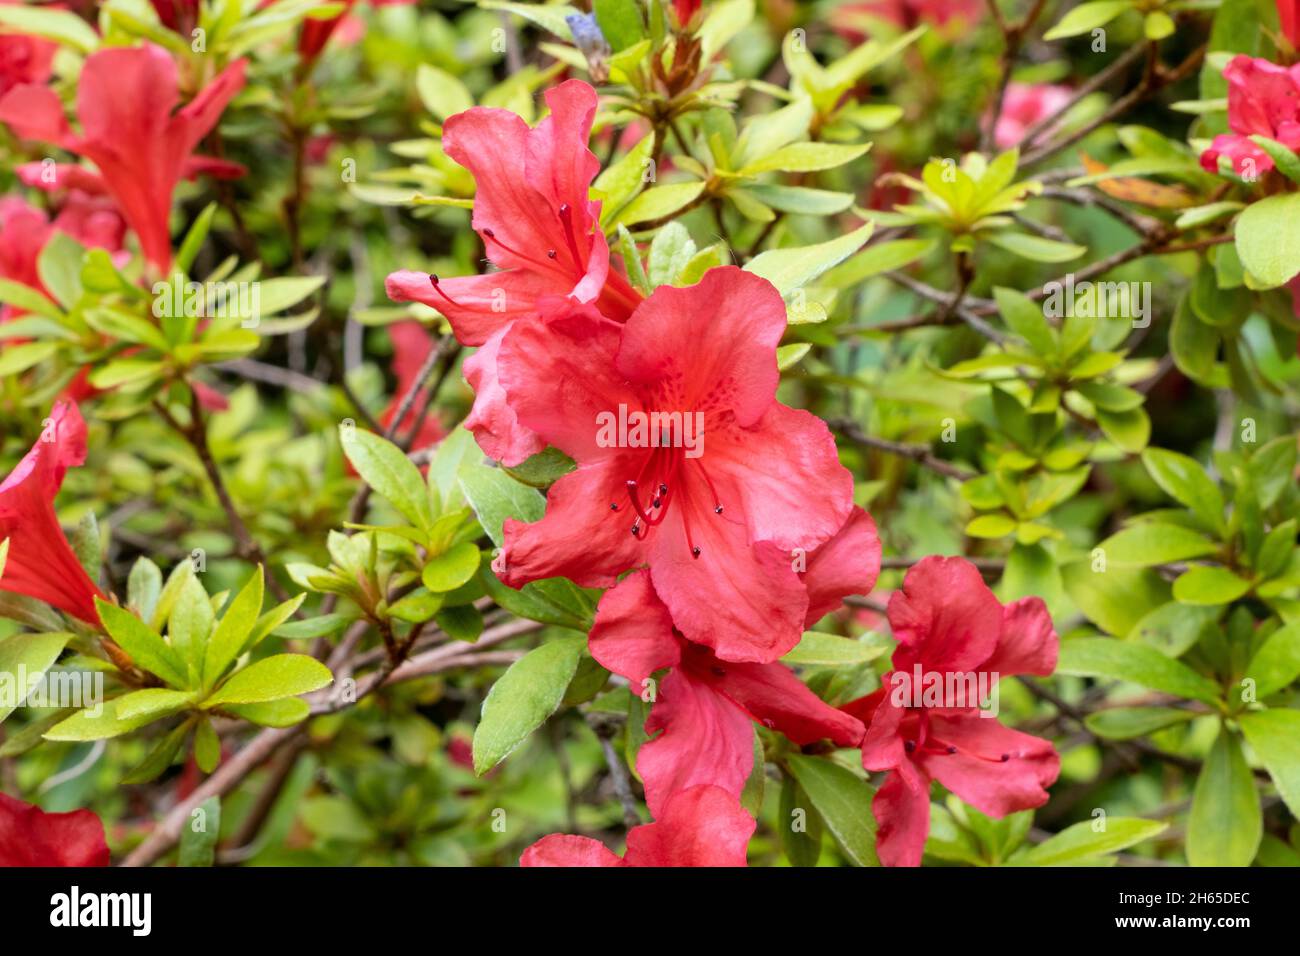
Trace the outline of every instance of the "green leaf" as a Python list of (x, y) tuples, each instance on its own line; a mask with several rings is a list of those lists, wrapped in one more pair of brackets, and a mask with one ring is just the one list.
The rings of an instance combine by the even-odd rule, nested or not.
[(1013, 254), (1033, 261), (1049, 263), (1061, 263), (1071, 261), (1085, 254), (1089, 249), (1085, 246), (1053, 240), (1031, 234), (1005, 231), (988, 232), (984, 237), (991, 243)]
[(1272, 158), (1277, 169), (1294, 183), (1300, 184), (1300, 159), (1292, 149), (1273, 139), (1260, 135), (1251, 135), (1249, 138)]
[(221, 810), (219, 797), (213, 795), (187, 816), (180, 835), (178, 865), (182, 867), (212, 867), (216, 858), (216, 848), (220, 833)]
[(870, 277), (899, 269), (925, 256), (935, 248), (937, 243), (930, 239), (900, 239), (872, 244), (825, 274), (821, 284), (835, 288), (845, 288), (856, 284)]
[(1214, 566), (1196, 566), (1189, 569), (1176, 579), (1173, 586), (1173, 595), (1179, 602), (1190, 605), (1211, 606), (1226, 604), (1242, 596), (1253, 587), (1250, 581), (1242, 578), (1225, 568)]
[(994, 290), (994, 297), (1000, 313), (1010, 329), (1026, 341), (1034, 352), (1041, 356), (1052, 356), (1057, 352), (1058, 346), (1056, 333), (1047, 321), (1043, 308), (1021, 292), (997, 286)]
[(1141, 458), (1149, 474), (1165, 493), (1193, 511), (1196, 515), (1221, 532), (1226, 528), (1223, 516), (1224, 503), (1222, 493), (1200, 464), (1186, 455), (1158, 448), (1149, 448), (1142, 452)]
[(459, 79), (446, 71), (427, 63), (420, 63), (416, 73), (416, 90), (426, 108), (442, 122), (451, 116), (468, 110), (475, 105), (472, 95)]
[(1246, 668), (1244, 676), (1254, 680), (1256, 696), (1261, 699), (1290, 685), (1300, 674), (1300, 621), (1293, 621), (1273, 633), (1257, 650)]
[(1288, 709), (1271, 709), (1241, 714), (1237, 719), (1244, 735), (1259, 761), (1269, 773), (1293, 817), (1300, 818), (1300, 711)]
[(562, 39), (568, 41), (572, 39), (571, 32), (566, 21), (566, 17), (578, 14), (578, 10), (568, 4), (552, 4), (502, 2), (502, 0), (480, 0), (479, 7), (483, 9), (506, 11), (521, 17), (539, 26)]
[(137, 785), (151, 782), (159, 776), (171, 766), (190, 731), (190, 722), (184, 720), (159, 740), (142, 761), (122, 778), (122, 783), (129, 785)]
[(241, 653), (253, 628), (258, 623), (263, 601), (263, 569), (259, 564), (245, 585), (233, 600), (212, 632), (207, 644), (203, 673), (204, 687), (212, 687)]
[(115, 711), (117, 700), (104, 702), (98, 714), (93, 713), (91, 709), (84, 709), (58, 723), (44, 734), (45, 739), (59, 741), (80, 741), (112, 738), (137, 729), (157, 719), (157, 715), (148, 713), (138, 714), (130, 718), (119, 718)]
[(590, 630), (594, 613), (594, 602), (585, 591), (565, 578), (551, 578), (529, 583), (518, 589), (508, 587), (489, 569), (482, 574), (486, 590), (496, 603), (517, 616), (544, 623), (586, 632)]
[(429, 560), (425, 565), (422, 572), (422, 580), (426, 588), (435, 593), (442, 593), (452, 591), (469, 581), (477, 571), (480, 563), (480, 553), (477, 545), (471, 542), (464, 542), (453, 547), (448, 551)]
[(344, 431), (343, 451), (362, 479), (387, 500), (405, 517), (421, 530), (429, 530), (434, 520), (424, 480), (418, 468), (396, 445), (380, 436), (362, 429), (350, 429), (350, 439)]
[(498, 548), (503, 544), (502, 528), (505, 519), (512, 518), (525, 522), (534, 522), (541, 518), (545, 510), (544, 498), (537, 490), (516, 481), (499, 469), (486, 466), (474, 466), (463, 469), (460, 474), (461, 488), (484, 530)]
[(651, 287), (673, 283), (682, 272), (696, 252), (696, 247), (686, 227), (678, 222), (669, 222), (655, 236), (651, 244), (647, 273)]
[(1116, 707), (1094, 712), (1085, 717), (1085, 724), (1094, 734), (1112, 740), (1127, 740), (1147, 735), (1161, 729), (1191, 720), (1198, 716), (1195, 712), (1166, 707)]
[(600, 29), (614, 52), (621, 51), (639, 42), (644, 35), (644, 27), (639, 6), (636, 0), (594, 0), (593, 9)]
[(84, 54), (89, 54), (99, 47), (100, 38), (95, 29), (79, 16), (68, 10), (46, 7), (37, 7), (17, 5), (2, 5), (0, 9), (0, 25), (14, 28), (11, 32), (42, 37), (73, 48)]
[(306, 701), (296, 696), (267, 702), (238, 705), (228, 705), (222, 708), (239, 717), (261, 726), (280, 728), (292, 726), (306, 719), (310, 713), (310, 707)]
[(219, 764), (221, 756), (221, 745), (220, 740), (210, 721), (206, 718), (199, 721), (196, 728), (194, 744), (194, 751), (196, 763), (204, 773), (211, 773)]
[(1213, 554), (1219, 550), (1219, 544), (1198, 533), (1179, 525), (1150, 522), (1130, 526), (1109, 537), (1098, 545), (1104, 552), (1108, 565), (1144, 567), (1180, 561)]
[(1095, 0), (1078, 6), (1070, 10), (1061, 21), (1044, 35), (1044, 40), (1051, 41), (1079, 35), (1090, 31), (1107, 23), (1125, 11), (1133, 8), (1129, 0)]
[(577, 669), (585, 643), (581, 638), (551, 640), (536, 648), (514, 663), (493, 686), (483, 703), (481, 718), (473, 737), (473, 756), (475, 773), (481, 776), (496, 765), (515, 749), (557, 709)]
[(1300, 230), (1293, 228), (1300, 215), (1300, 193), (1293, 192), (1269, 197), (1252, 204), (1241, 213), (1235, 224), (1235, 245), (1242, 264), (1266, 289), (1283, 285), (1300, 272)]
[[(9, 304), (21, 310), (57, 320), (62, 314), (58, 307), (40, 292), (30, 287), (8, 279), (0, 279), (0, 303)], [(1, 10), (14, 8), (0, 6)]]
[(1153, 569), (1109, 568), (1104, 571), (1094, 571), (1091, 561), (1082, 561), (1065, 566), (1061, 574), (1068, 593), (1088, 619), (1110, 634), (1122, 637), (1128, 635), (1147, 613), (1167, 603), (1170, 597), (1170, 586)]
[(1177, 696), (1215, 704), (1222, 698), (1222, 692), (1216, 684), (1179, 662), (1146, 645), (1105, 638), (1076, 638), (1062, 642), (1057, 669), (1059, 674), (1112, 679), (1136, 684)]
[(869, 238), (874, 228), (870, 222), (849, 233), (824, 243), (809, 246), (769, 250), (758, 255), (745, 265), (744, 270), (768, 279), (784, 297), (808, 283), (847, 258), (863, 246)]
[(59, 342), (47, 340), (45, 341), (29, 342), (16, 345), (6, 345), (0, 355), (0, 377), (13, 375), (26, 370), (51, 357), (57, 353), (60, 347)]
[(1100, 822), (1105, 828), (1097, 832), (1093, 825), (1099, 821), (1085, 821), (1077, 823), (1054, 835), (1040, 844), (1017, 854), (1009, 861), (1012, 865), (1031, 866), (1050, 866), (1073, 865), (1117, 852), (1150, 839), (1167, 829), (1168, 824), (1159, 821), (1122, 817), (1109, 817)]
[(469, 642), (476, 641), (483, 631), (484, 623), (481, 612), (471, 604), (443, 608), (434, 617), (435, 622), (451, 639)]
[(874, 644), (855, 639), (814, 631), (806, 631), (797, 646), (781, 658), (784, 663), (794, 665), (839, 666), (865, 663), (882, 655), (889, 648), (882, 643)]
[(857, 866), (880, 866), (875, 850), (876, 824), (871, 812), (872, 788), (849, 770), (825, 759), (802, 755), (789, 755), (786, 759), (786, 766), (806, 793), (828, 828), (850, 861)]
[(130, 607), (136, 611), (142, 620), (152, 620), (162, 589), (162, 580), (161, 571), (155, 563), (146, 557), (142, 556), (136, 560), (128, 576), (128, 600)]
[(855, 145), (844, 145), (815, 142), (801, 142), (786, 145), (751, 162), (739, 170), (739, 175), (750, 177), (772, 171), (803, 172), (824, 170), (840, 166), (864, 155), (871, 147), (870, 143)]
[(80, 275), (86, 249), (68, 234), (56, 230), (51, 233), (40, 253), (37, 262), (38, 274), (45, 289), (65, 308), (71, 308), (82, 295)]
[(148, 688), (134, 691), (114, 700), (114, 714), (119, 720), (130, 721), (140, 717), (147, 717), (152, 720), (174, 713), (188, 706), (195, 696), (193, 692), (160, 688)]
[(23, 705), (32, 682), (40, 678), (57, 660), (72, 635), (68, 633), (26, 634), (13, 635), (0, 641), (0, 687), (5, 687), (6, 693), (0, 695), (0, 722), (4, 721), (18, 707)]
[(202, 703), (205, 709), (232, 704), (247, 704), (271, 701), (312, 692), (331, 683), (333, 679), (328, 667), (307, 655), (283, 654), (262, 659), (237, 672)]
[(101, 620), (110, 637), (123, 649), (136, 665), (160, 678), (175, 688), (188, 687), (187, 667), (176, 651), (161, 636), (133, 614), (96, 597), (95, 602)]
[(628, 203), (616, 217), (616, 223), (630, 226), (638, 223), (656, 221), (672, 215), (698, 198), (705, 188), (705, 183), (700, 181), (654, 186), (640, 193)]
[(822, 821), (807, 794), (792, 777), (786, 776), (782, 786), (778, 822), (783, 848), (792, 866), (801, 867), (816, 866), (821, 850)]
[(1197, 780), (1187, 826), (1186, 848), (1188, 863), (1196, 867), (1249, 866), (1256, 854), (1262, 837), (1262, 814), (1252, 774), (1236, 737), (1224, 727), (1209, 754)]

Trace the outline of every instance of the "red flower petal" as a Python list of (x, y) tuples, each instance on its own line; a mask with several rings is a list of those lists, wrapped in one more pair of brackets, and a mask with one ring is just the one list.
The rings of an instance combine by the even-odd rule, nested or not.
[(109, 866), (109, 852), (102, 823), (96, 814), (85, 809), (67, 813), (47, 813), (34, 806), (0, 793), (0, 867), (62, 867)]

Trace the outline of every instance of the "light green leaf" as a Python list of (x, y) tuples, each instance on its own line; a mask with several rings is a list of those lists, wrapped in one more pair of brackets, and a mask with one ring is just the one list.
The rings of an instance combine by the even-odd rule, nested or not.
[(1197, 780), (1187, 827), (1186, 847), (1188, 862), (1196, 867), (1249, 866), (1256, 854), (1262, 837), (1262, 814), (1252, 775), (1236, 737), (1224, 727), (1210, 752)]
[(1134, 8), (1128, 0), (1096, 0), (1072, 8), (1061, 21), (1044, 35), (1044, 40), (1051, 41), (1079, 35), (1090, 31), (1107, 23), (1125, 11)]
[(513, 518), (525, 522), (532, 522), (541, 519), (545, 509), (544, 499), (538, 491), (513, 479), (499, 469), (486, 466), (465, 467), (460, 474), (461, 488), (489, 538), (499, 547), (503, 542), (502, 526), (506, 519)]
[(1215, 704), (1222, 698), (1221, 689), (1213, 682), (1179, 662), (1146, 645), (1106, 638), (1076, 638), (1062, 642), (1057, 669), (1058, 674), (1104, 678), (1132, 683), (1177, 696)]
[(1242, 596), (1253, 587), (1250, 581), (1242, 578), (1225, 568), (1214, 566), (1196, 566), (1187, 570), (1173, 582), (1173, 597), (1184, 605), (1215, 606), (1228, 603)]
[(405, 517), (422, 530), (430, 529), (434, 520), (424, 480), (417, 467), (396, 445), (380, 436), (362, 429), (350, 429), (350, 437), (344, 432), (343, 451), (359, 475), (377, 492), (385, 498)]
[(132, 613), (95, 597), (100, 619), (111, 637), (123, 649), (136, 665), (157, 676), (176, 688), (188, 687), (187, 667), (179, 655), (161, 636)]
[(471, 542), (464, 542), (455, 546), (445, 553), (432, 558), (425, 564), (422, 573), (422, 580), (426, 588), (435, 593), (442, 593), (452, 591), (469, 581), (479, 568), (480, 554), (478, 546)]
[(1263, 199), (1247, 207), (1237, 219), (1235, 227), (1235, 245), (1242, 264), (1265, 288), (1280, 287), (1300, 272), (1300, 231), (1293, 227), (1300, 218), (1300, 193), (1292, 192)]
[(1247, 667), (1244, 676), (1254, 680), (1256, 696), (1261, 699), (1291, 684), (1300, 674), (1300, 621), (1293, 621), (1269, 636), (1256, 652)]
[(260, 617), (263, 600), (263, 570), (259, 564), (245, 585), (233, 600), (212, 632), (207, 644), (203, 673), (204, 687), (210, 687), (214, 685), (243, 650), (249, 635)]
[(474, 772), (481, 776), (496, 765), (515, 749), (557, 709), (577, 669), (586, 642), (578, 637), (547, 641), (514, 663), (493, 686), (483, 703), (481, 718), (473, 737)]
[(786, 765), (804, 791), (851, 862), (858, 866), (880, 866), (876, 851), (876, 823), (871, 811), (872, 788), (849, 770), (825, 759), (802, 755), (791, 755), (786, 758)]
[(768, 279), (784, 297), (810, 282), (854, 253), (869, 239), (874, 227), (870, 222), (849, 233), (824, 243), (810, 246), (769, 250), (760, 254), (746, 264), (744, 270)]
[(1273, 780), (1293, 817), (1300, 817), (1300, 711), (1288, 709), (1271, 709), (1264, 711), (1239, 714), (1238, 721), (1248, 743)]
[(1093, 829), (1093, 820), (1076, 823), (1039, 844), (1014, 856), (1010, 861), (1012, 865), (1041, 866), (1077, 865), (1081, 862), (1117, 852), (1152, 838), (1167, 829), (1167, 823), (1137, 818), (1109, 817), (1104, 820), (1104, 829), (1099, 832)]
[(237, 672), (202, 703), (205, 709), (232, 704), (254, 704), (292, 697), (318, 690), (332, 682), (333, 677), (324, 664), (306, 655), (294, 654), (283, 654), (262, 659)]
[(781, 658), (784, 663), (794, 665), (839, 666), (865, 663), (882, 655), (889, 647), (883, 643), (872, 643), (815, 631), (806, 631), (797, 646)]
[(1179, 525), (1150, 522), (1133, 525), (1120, 531), (1101, 542), (1098, 546), (1103, 551), (1108, 565), (1144, 567), (1180, 561), (1215, 554), (1220, 547), (1217, 543), (1194, 531)]
[[(17, 707), (23, 705), (32, 682), (42, 676), (56, 661), (72, 635), (68, 633), (56, 633), (36, 634), (25, 633), (13, 635), (0, 641), (0, 686), (7, 685), (7, 693), (0, 695), (0, 722), (4, 721)], [(25, 683), (19, 678), (25, 678)]]

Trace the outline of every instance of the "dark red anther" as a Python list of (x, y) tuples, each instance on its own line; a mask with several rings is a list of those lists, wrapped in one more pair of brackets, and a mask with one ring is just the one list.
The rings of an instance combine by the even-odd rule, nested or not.
[(692, 554), (693, 558), (698, 558), (701, 553), (701, 549), (698, 547), (692, 547)]
[(908, 753), (911, 753), (915, 751), (917, 745), (915, 740), (908, 740), (904, 742), (905, 751)]

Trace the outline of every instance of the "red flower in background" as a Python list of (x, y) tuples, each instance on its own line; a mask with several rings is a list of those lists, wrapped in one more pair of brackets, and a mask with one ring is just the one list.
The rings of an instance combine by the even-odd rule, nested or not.
[[(15, 32), (2, 32), (0, 36), (0, 97), (17, 84), (44, 84), (49, 80), (57, 44), (41, 37)], [(18, 0), (0, 0), (0, 4), (15, 4)]]
[(0, 101), (0, 117), (22, 138), (51, 142), (94, 162), (104, 189), (112, 196), (138, 238), (146, 258), (161, 275), (170, 267), (172, 250), (168, 223), (174, 190), (180, 179), (204, 172), (225, 176), (242, 174), (242, 166), (192, 154), (202, 138), (215, 127), (224, 108), (244, 84), (245, 60), (230, 64), (188, 104), (178, 110), (179, 96), (177, 68), (170, 55), (157, 45), (148, 45), (102, 49), (86, 59), (78, 84), (77, 113), (83, 130), (79, 136), (69, 129), (58, 96), (49, 87), (34, 85), (15, 86)]
[(841, 3), (831, 11), (830, 22), (836, 32), (857, 43), (874, 33), (873, 24), (884, 23), (897, 28), (910, 29), (924, 23), (928, 23), (943, 27), (949, 24), (971, 24), (977, 22), (987, 9), (981, 0), (865, 0), (865, 2)]
[(189, 33), (196, 24), (199, 4), (198, 0), (149, 0), (163, 25), (176, 32)]
[(587, 837), (556, 834), (548, 836), (530, 846), (522, 855), (519, 865), (527, 867), (743, 867), (747, 865), (746, 848), (757, 824), (733, 796), (715, 786), (697, 786), (676, 795), (667, 803), (655, 823), (634, 827), (627, 833), (627, 850), (622, 859), (598, 841)]
[(1277, 8), (1281, 33), (1290, 44), (1293, 50), (1300, 50), (1300, 0), (1277, 0)]
[(92, 625), (99, 626), (94, 599), (105, 597), (81, 566), (59, 524), (52, 504), (68, 467), (83, 464), (86, 453), (86, 425), (76, 405), (63, 400), (54, 407), (41, 437), (0, 486), (0, 540), (9, 539), (8, 555), (0, 579), (0, 590), (23, 594), (48, 603)]
[[(396, 382), (394, 397), (379, 419), (385, 429), (391, 426), (404, 396), (415, 385), (417, 377), (436, 342), (419, 322), (413, 320), (394, 323), (388, 328), (393, 347), (393, 366)], [(406, 446), (413, 451), (430, 447), (442, 440), (446, 433), (440, 421), (433, 415), (426, 415), (420, 426), (419, 431)], [(424, 405), (421, 395), (417, 397), (395, 431), (395, 439), (405, 439), (415, 425), (415, 416)]]
[(969, 700), (943, 699), (941, 706), (915, 706), (910, 693), (898, 702), (899, 677), (914, 685), (915, 668), (946, 682), (950, 675), (983, 675), (987, 687), (1000, 677), (1022, 674), (1050, 675), (1055, 668), (1060, 645), (1044, 603), (1034, 596), (1001, 606), (972, 563), (960, 558), (926, 557), (913, 566), (888, 604), (889, 621), (899, 644), (892, 660), (894, 670), (882, 678), (882, 689), (843, 708), (869, 724), (861, 749), (865, 769), (891, 772), (873, 799), (873, 812), (879, 824), (877, 850), (883, 864), (897, 866), (919, 866), (929, 828), (931, 779), (992, 818), (1040, 806), (1049, 798), (1046, 789), (1058, 776), (1060, 761), (1051, 742), (1006, 727)]
[(695, 15), (700, 9), (702, 5), (702, 0), (673, 0), (673, 8), (676, 19), (679, 25), (685, 27), (690, 23)]
[(1294, 150), (1300, 147), (1300, 64), (1288, 68), (1244, 55), (1238, 55), (1231, 60), (1223, 74), (1228, 81), (1228, 117), (1231, 133), (1216, 136), (1211, 146), (1201, 155), (1201, 165), (1210, 172), (1217, 172), (1220, 155), (1229, 158), (1237, 175), (1261, 174), (1273, 168), (1273, 159), (1250, 139), (1249, 135), (1264, 135)]
[(420, 301), (446, 316), (461, 343), (482, 348), (464, 364), (465, 375), (476, 393), (474, 411), (467, 423), (486, 453), (506, 464), (516, 464), (545, 447), (535, 434), (519, 426), (500, 386), (496, 365), (503, 337), (513, 321), (564, 307), (564, 299), (593, 304), (606, 316), (619, 321), (627, 318), (642, 298), (610, 264), (608, 247), (598, 225), (599, 203), (588, 200), (589, 186), (601, 166), (587, 144), (597, 105), (595, 89), (579, 80), (571, 80), (545, 92), (550, 114), (531, 130), (520, 116), (506, 110), (476, 107), (447, 119), (442, 144), (450, 157), (473, 173), (477, 187), (471, 224), (482, 238), (488, 259), (502, 270), (481, 275), (442, 279), (422, 272), (400, 271), (387, 276), (387, 292), (395, 302)]
[[(45, 212), (32, 206), (18, 196), (0, 197), (0, 276), (37, 290), (49, 297), (39, 277), (37, 265), (40, 254), (55, 231), (63, 232), (87, 247), (101, 247), (113, 252), (120, 251), (125, 224), (109, 202), (74, 190), (67, 196), (58, 215), (51, 223)], [(11, 306), (0, 307), (0, 322), (20, 313)]]
[(1008, 149), (1020, 142), (1026, 131), (1044, 118), (1060, 112), (1073, 97), (1073, 90), (1066, 86), (1046, 84), (1030, 84), (1011, 82), (1006, 87), (1001, 109), (994, 128), (994, 138), (996, 146), (1001, 149)]
[[(843, 526), (852, 508), (852, 478), (838, 460), (834, 439), (820, 418), (775, 401), (778, 372), (774, 352), (787, 323), (783, 299), (770, 282), (734, 267), (711, 269), (695, 287), (659, 287), (622, 327), (587, 308), (550, 322), (516, 323), (505, 337), (499, 361), (501, 382), (519, 422), (573, 458), (579, 466), (550, 488), (546, 515), (533, 525), (507, 520), (499, 575), (511, 587), (558, 574), (590, 587), (610, 587), (625, 570), (648, 564), (654, 587), (686, 639), (712, 647), (725, 660), (766, 662), (777, 658), (798, 643), (811, 599), (795, 567), (803, 555), (825, 542)], [(639, 441), (613, 434), (612, 418), (677, 414), (681, 423), (673, 447), (646, 447), (664, 443), (660, 434)], [(697, 430), (694, 453), (685, 443), (687, 426)]]
[[(641, 746), (636, 763), (651, 813), (657, 816), (675, 794), (701, 784), (713, 784), (738, 798), (754, 767), (753, 720), (779, 732), (801, 747), (826, 738), (843, 747), (859, 746), (865, 729), (859, 720), (824, 703), (781, 663), (734, 663), (721, 660), (705, 647), (685, 641), (675, 629), (668, 609), (656, 594), (647, 573), (639, 570), (626, 578), (602, 597), (589, 641), (591, 653), (602, 666), (629, 679), (634, 693), (640, 693), (652, 673), (671, 666), (672, 670), (655, 693), (655, 701), (645, 728), (649, 734), (662, 733)], [(859, 509), (844, 530), (842, 550), (807, 573), (809, 579), (822, 578), (816, 587), (824, 595), (869, 591), (879, 570), (879, 547), (871, 518)], [(815, 622), (822, 614), (813, 611), (807, 623)]]
[(86, 809), (65, 813), (47, 813), (37, 807), (0, 793), (0, 867), (101, 867), (109, 865), (109, 852), (102, 823), (96, 814)]

